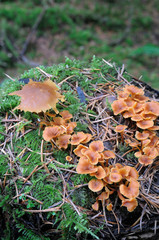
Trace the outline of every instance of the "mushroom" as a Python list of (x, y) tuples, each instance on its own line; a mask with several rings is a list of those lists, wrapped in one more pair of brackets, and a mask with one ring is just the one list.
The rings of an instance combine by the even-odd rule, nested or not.
[(138, 159), (139, 163), (140, 163), (145, 166), (149, 165), (153, 163), (153, 159), (146, 155), (141, 155)]
[(77, 133), (72, 135), (71, 140), (71, 145), (77, 145), (81, 143), (86, 137), (85, 133), (81, 132), (77, 132)]
[(87, 143), (92, 139), (92, 135), (88, 133), (85, 134), (86, 138), (80, 143)]
[(156, 148), (154, 147), (145, 147), (143, 150), (144, 154), (151, 158), (151, 159), (155, 159), (158, 155), (158, 152)]
[(66, 133), (69, 134), (73, 133), (74, 129), (77, 125), (77, 123), (75, 122), (71, 122), (67, 124), (69, 125), (66, 126)]
[(58, 126), (52, 126), (54, 127), (49, 126), (51, 127), (46, 127), (43, 132), (43, 137), (45, 141), (50, 141), (50, 140), (55, 138), (59, 136), (65, 132), (66, 131), (62, 128)]
[(66, 156), (66, 160), (70, 162), (72, 159), (72, 157), (70, 156)]
[(97, 172), (94, 173), (94, 176), (98, 179), (104, 179), (102, 178), (106, 177), (106, 173), (103, 167), (102, 166), (98, 166), (97, 169), (98, 167)]
[(123, 135), (124, 137), (124, 132), (127, 127), (127, 125), (117, 125), (115, 128), (115, 132), (120, 133), (121, 134), (121, 138), (122, 142), (124, 142), (124, 138)]
[(59, 100), (64, 101), (64, 96), (63, 96), (57, 91), (58, 89), (55, 83), (54, 83), (49, 79), (44, 82), (35, 82), (30, 79), (29, 83), (24, 86), (23, 86), (21, 90), (10, 93), (9, 95), (17, 95), (21, 97), (21, 101), (20, 104), (14, 109), (19, 109), (25, 111), (34, 112), (38, 113), (43, 111), (44, 112), (45, 112), (51, 108), (57, 113), (58, 113), (58, 110), (56, 109), (56, 105)]
[(95, 172), (99, 169), (92, 164), (90, 162), (86, 157), (82, 158), (81, 160), (81, 157), (78, 164), (77, 165), (76, 170), (78, 174), (90, 174)]
[(120, 193), (126, 197), (127, 198), (136, 198), (139, 194), (139, 182), (137, 180), (133, 179), (131, 179), (128, 186), (127, 186), (123, 184), (122, 183), (119, 187)]
[(136, 199), (134, 198), (130, 198), (132, 199), (126, 199), (122, 200), (122, 205), (120, 206), (125, 206), (129, 212), (135, 211), (134, 210), (138, 205), (138, 203)]
[(125, 87), (125, 91), (129, 92), (132, 96), (140, 95), (144, 95), (144, 91), (141, 89), (133, 85), (126, 85)]
[(101, 194), (96, 198), (101, 201), (105, 200), (109, 198), (109, 191), (105, 191), (101, 193)]
[(141, 120), (143, 121), (138, 121), (137, 124), (138, 127), (142, 129), (147, 129), (153, 126), (154, 124), (153, 120)]
[(71, 137), (71, 135), (64, 134), (60, 136), (59, 136), (57, 140), (56, 139), (56, 143), (60, 149), (63, 148), (63, 149), (67, 149), (69, 142), (69, 141)]
[(111, 172), (109, 177), (110, 181), (116, 183), (121, 181), (122, 177), (123, 176), (119, 174), (121, 173), (115, 173)]
[(109, 203), (109, 205), (108, 203), (106, 207), (108, 211), (112, 211), (113, 206), (112, 203)]
[(104, 146), (102, 141), (98, 140), (99, 141), (95, 141), (91, 142), (89, 146), (90, 150), (94, 151), (95, 152), (102, 152), (104, 150)]
[(61, 115), (64, 120), (69, 120), (73, 117), (71, 113), (69, 111), (65, 110), (59, 113), (59, 115)]
[(98, 162), (99, 157), (100, 159), (100, 154), (97, 152), (92, 151), (92, 150), (89, 149), (87, 150), (82, 154), (84, 155), (88, 158), (91, 164), (96, 165)]
[(124, 112), (124, 111), (128, 110), (128, 106), (127, 105), (123, 99), (119, 99), (119, 100), (114, 101), (111, 106), (115, 115), (117, 115)]
[(135, 135), (136, 139), (140, 140), (144, 140), (148, 138), (149, 137), (149, 133), (144, 131), (142, 132), (136, 131)]
[(99, 202), (97, 201), (93, 204), (92, 205), (93, 210), (98, 211), (99, 209)]
[(93, 179), (89, 181), (88, 186), (91, 191), (96, 192), (97, 192), (103, 189), (104, 185), (102, 180), (98, 179)]
[(152, 114), (158, 116), (159, 116), (159, 103), (154, 101), (149, 102), (145, 103), (144, 108), (145, 115), (146, 114)]
[(77, 148), (74, 149), (74, 152), (77, 156), (82, 157), (83, 155), (83, 154), (81, 150), (88, 150), (88, 147), (85, 146), (81, 144), (80, 143), (77, 147)]

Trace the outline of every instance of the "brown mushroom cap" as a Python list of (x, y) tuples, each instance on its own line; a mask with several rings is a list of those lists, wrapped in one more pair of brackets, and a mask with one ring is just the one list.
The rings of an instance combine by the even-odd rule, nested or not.
[(97, 152), (92, 151), (92, 150), (89, 149), (85, 151), (83, 155), (85, 155), (89, 160), (91, 164), (96, 165), (98, 162), (99, 157), (100, 159), (100, 154)]
[(72, 159), (72, 157), (70, 156), (66, 156), (66, 160), (69, 161), (73, 160)]
[(111, 106), (115, 115), (117, 115), (127, 110), (128, 110), (128, 106), (127, 105), (123, 99), (118, 99), (120, 100), (115, 100), (112, 104)]
[(96, 198), (101, 201), (105, 200), (109, 198), (109, 191), (105, 192), (103, 192)]
[(129, 166), (125, 166), (119, 169), (120, 176), (121, 174), (122, 178), (126, 178), (129, 174), (130, 168)]
[(108, 203), (106, 207), (108, 211), (112, 211), (113, 206), (112, 203), (109, 203), (109, 205)]
[(83, 143), (87, 143), (92, 139), (92, 135), (88, 133), (85, 134), (86, 138), (81, 142)]
[(82, 174), (88, 174), (93, 173), (97, 171), (97, 167), (96, 167), (90, 163), (90, 161), (86, 158), (83, 157), (82, 159), (80, 158), (78, 165), (77, 163), (77, 167), (76, 169), (77, 173)]
[(73, 133), (74, 129), (77, 125), (77, 123), (75, 122), (71, 122), (67, 124), (69, 125), (66, 126), (66, 133), (69, 134)]
[(103, 167), (102, 166), (98, 166), (97, 169), (98, 167), (97, 172), (95, 172), (94, 176), (98, 179), (104, 179), (102, 178), (106, 177), (106, 173)]
[(80, 143), (77, 147), (77, 148), (74, 149), (74, 152), (77, 156), (82, 157), (83, 155), (82, 151), (80, 150), (86, 149), (84, 150), (88, 150), (88, 147), (85, 146), (81, 144)]
[(72, 118), (73, 117), (71, 113), (69, 111), (65, 110), (59, 113), (59, 115), (61, 115), (64, 120), (68, 120)]
[(131, 179), (131, 181), (130, 181), (128, 186), (126, 186), (123, 184), (120, 185), (119, 188), (121, 194), (128, 198), (136, 198), (139, 194), (139, 182), (137, 180)]
[(79, 144), (86, 138), (85, 133), (81, 132), (77, 132), (77, 133), (72, 135), (71, 140), (71, 145), (78, 145)]
[(137, 124), (138, 127), (142, 129), (147, 129), (153, 126), (154, 125), (154, 121), (152, 120), (141, 120), (143, 121), (138, 121)]
[(134, 109), (135, 113), (138, 113), (142, 111), (143, 109), (144, 111), (144, 104), (136, 102), (135, 106), (134, 104)]
[(35, 82), (31, 80), (30, 79), (29, 83), (24, 86), (23, 86), (21, 90), (10, 93), (9, 95), (17, 95), (21, 97), (21, 103), (14, 109), (19, 109), (25, 111), (34, 112), (38, 113), (43, 111), (44, 112), (45, 112), (51, 108), (57, 113), (58, 113), (58, 110), (56, 109), (56, 105), (59, 100), (64, 101), (64, 96), (60, 95), (60, 93), (56, 91), (58, 90), (58, 89), (55, 83), (53, 83), (50, 79), (43, 82)]
[(104, 146), (102, 141), (98, 140), (99, 141), (95, 141), (91, 142), (89, 146), (90, 150), (94, 151), (95, 152), (102, 152), (104, 150)]
[(138, 171), (133, 167), (130, 167), (129, 165), (129, 172), (128, 177), (132, 178), (136, 180), (138, 179), (139, 175)]
[(144, 108), (145, 115), (146, 114), (153, 114), (157, 116), (159, 116), (159, 103), (154, 101), (149, 102), (145, 103)]
[(143, 103), (144, 103), (149, 100), (149, 98), (143, 95), (135, 95), (133, 99), (138, 102)]
[(128, 118), (133, 117), (135, 113), (133, 108), (129, 108), (129, 110), (128, 110), (123, 113), (122, 114), (124, 118)]
[(91, 191), (96, 192), (97, 192), (103, 189), (104, 185), (102, 180), (98, 179), (93, 179), (89, 181), (88, 186)]
[(125, 90), (131, 94), (132, 95), (136, 95), (134, 96), (139, 95), (144, 95), (144, 91), (141, 89), (133, 85), (126, 85), (125, 88)]
[(122, 205), (120, 206), (125, 206), (129, 212), (135, 211), (134, 210), (138, 205), (138, 203), (136, 199), (134, 198), (130, 199), (128, 199), (122, 200)]
[(60, 149), (63, 148), (63, 149), (67, 149), (68, 145), (70, 141), (69, 141), (71, 137), (71, 135), (64, 134), (60, 136), (59, 136), (57, 140), (56, 139), (56, 143)]
[(155, 159), (158, 155), (158, 152), (156, 148), (154, 147), (145, 147), (143, 150), (144, 154), (151, 158), (151, 159)]
[(140, 140), (144, 140), (148, 138), (149, 137), (149, 133), (148, 133), (144, 131), (142, 132), (136, 131), (135, 135), (136, 139)]
[(124, 99), (125, 102), (128, 107), (131, 108), (132, 107), (133, 108), (136, 103), (131, 97), (126, 98), (128, 99)]
[(104, 158), (105, 159), (115, 158), (115, 154), (110, 150), (107, 150), (103, 152)]
[(149, 165), (153, 163), (153, 159), (146, 155), (141, 155), (138, 159), (139, 163), (144, 165), (145, 166)]
[(121, 173), (117, 173), (111, 172), (109, 177), (110, 181), (115, 182), (116, 183), (121, 181), (122, 177), (120, 174)]
[(93, 204), (92, 205), (93, 210), (98, 211), (99, 209), (99, 202), (97, 201)]
[(124, 130), (129, 126), (125, 125), (117, 125), (115, 128), (115, 132), (120, 132), (118, 133), (124, 132)]
[(142, 114), (136, 114), (132, 116), (131, 119), (131, 120), (136, 122), (144, 120), (143, 119), (143, 118)]
[(59, 136), (64, 133), (65, 130), (62, 128), (58, 126), (52, 126), (54, 127), (49, 126), (51, 127), (46, 127), (43, 132), (43, 137), (45, 141), (50, 141), (50, 140), (55, 138)]

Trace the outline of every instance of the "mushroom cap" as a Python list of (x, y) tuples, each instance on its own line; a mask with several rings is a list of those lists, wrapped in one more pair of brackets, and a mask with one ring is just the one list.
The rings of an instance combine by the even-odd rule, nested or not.
[(130, 167), (129, 165), (129, 174), (128, 175), (129, 179), (133, 178), (133, 179), (137, 180), (139, 176), (139, 174), (137, 170), (133, 167)]
[(77, 125), (77, 123), (75, 122), (71, 122), (67, 124), (69, 125), (66, 126), (66, 133), (69, 134), (73, 133), (74, 129)]
[(81, 132), (77, 132), (77, 133), (72, 135), (71, 140), (71, 145), (78, 145), (79, 144), (86, 138), (85, 133)]
[(158, 117), (156, 115), (152, 114), (146, 114), (145, 112), (141, 112), (141, 114), (143, 118), (143, 120), (154, 120)]
[(149, 102), (145, 103), (144, 108), (145, 115), (146, 114), (153, 114), (157, 116), (159, 116), (159, 103), (154, 101)]
[(140, 113), (136, 114), (132, 116), (131, 115), (131, 120), (136, 122), (141, 121), (144, 119), (142, 115), (143, 114), (138, 114)]
[(150, 128), (149, 129), (149, 130), (154, 131), (159, 130), (159, 126), (154, 126)]
[(142, 144), (142, 148), (146, 147), (147, 146), (151, 143), (151, 140), (149, 139), (144, 139), (146, 140), (141, 140)]
[(108, 203), (106, 207), (108, 211), (112, 211), (113, 206), (112, 203), (109, 203), (109, 205)]
[(151, 158), (151, 159), (155, 159), (158, 155), (158, 152), (156, 148), (154, 147), (145, 147), (143, 150), (144, 154)]
[(93, 173), (97, 171), (97, 167), (96, 167), (90, 163), (90, 162), (87, 158), (84, 158), (80, 159), (78, 164), (77, 165), (76, 170), (78, 174), (88, 174)]
[(133, 179), (130, 180), (132, 181), (130, 181), (128, 186), (126, 186), (123, 184), (122, 183), (119, 187), (120, 193), (126, 197), (127, 198), (136, 198), (139, 194), (139, 182), (137, 180)]
[(122, 178), (126, 178), (129, 174), (130, 168), (129, 166), (125, 166), (119, 169), (120, 176), (121, 174)]
[(97, 152), (92, 151), (92, 150), (89, 149), (85, 151), (83, 155), (85, 155), (89, 160), (91, 164), (96, 165), (98, 162), (99, 157), (100, 159), (100, 154)]
[(69, 143), (70, 143), (69, 139), (70, 141), (71, 135), (64, 134), (60, 136), (59, 136), (57, 140), (56, 139), (56, 143), (60, 149), (63, 148), (63, 149), (67, 149)]
[(53, 120), (52, 124), (58, 126), (62, 125), (65, 126), (65, 120), (63, 118), (59, 117), (54, 117)]
[(115, 100), (112, 104), (111, 106), (115, 115), (117, 115), (127, 110), (128, 110), (128, 106), (127, 105), (123, 99), (118, 99), (120, 100)]
[(138, 113), (142, 111), (143, 109), (144, 111), (144, 104), (137, 102), (136, 103), (134, 106), (134, 109), (135, 113)]
[(136, 158), (139, 158), (142, 154), (142, 152), (140, 151), (136, 151), (138, 152), (134, 152), (136, 153), (134, 154)]
[(103, 152), (104, 158), (105, 159), (115, 158), (115, 156), (114, 152), (111, 151), (111, 150), (107, 150)]
[(153, 120), (141, 120), (143, 121), (138, 121), (137, 124), (138, 127), (142, 129), (147, 129), (153, 126), (154, 124)]
[(120, 132), (118, 133), (124, 132), (124, 130), (129, 126), (125, 125), (117, 125), (115, 128), (115, 132)]
[(45, 112), (51, 108), (57, 113), (58, 113), (58, 110), (56, 109), (56, 105), (59, 100), (64, 101), (64, 96), (60, 95), (60, 93), (56, 91), (58, 90), (58, 89), (55, 83), (53, 83), (50, 79), (43, 82), (35, 82), (31, 80), (30, 79), (29, 83), (24, 86), (23, 86), (21, 90), (10, 93), (9, 95), (17, 95), (21, 97), (21, 103), (14, 109), (18, 109), (26, 111), (39, 113), (40, 112)]
[(91, 150), (95, 152), (102, 152), (104, 150), (104, 146), (102, 141), (98, 140), (99, 141), (94, 141), (89, 144), (90, 151)]
[(59, 113), (59, 115), (61, 115), (64, 120), (68, 120), (72, 118), (73, 117), (71, 113), (69, 111), (65, 110)]
[(98, 211), (99, 209), (99, 202), (97, 201), (93, 204), (92, 205), (93, 210)]
[(131, 94), (132, 95), (136, 95), (134, 96), (139, 95), (144, 95), (144, 91), (141, 89), (133, 85), (126, 85), (125, 88), (125, 90)]
[(91, 191), (96, 192), (97, 192), (103, 189), (104, 185), (102, 180), (98, 179), (93, 179), (89, 181), (88, 186)]
[(134, 198), (130, 199), (128, 199), (122, 200), (122, 205), (120, 206), (125, 206), (129, 212), (135, 211), (134, 210), (138, 205), (138, 203), (136, 199)]
[(50, 141), (50, 140), (60, 136), (62, 134), (63, 134), (65, 130), (59, 126), (52, 126), (54, 127), (48, 126), (50, 127), (45, 127), (44, 131), (43, 132), (43, 137), (45, 141)]
[(122, 177), (120, 174), (120, 173), (115, 172), (111, 172), (109, 177), (110, 181), (115, 182), (116, 183), (121, 181)]
[(106, 173), (103, 167), (101, 166), (97, 166), (98, 170), (97, 168), (97, 173), (96, 171), (94, 176), (98, 179), (104, 179), (102, 178), (106, 177)]
[(153, 159), (146, 155), (141, 155), (138, 159), (139, 163), (145, 166), (149, 165), (153, 163)]
[(124, 100), (126, 104), (129, 108), (132, 107), (133, 108), (135, 106), (136, 102), (130, 97), (126, 98), (128, 99), (124, 99)]
[(87, 143), (92, 139), (92, 135), (88, 133), (85, 134), (86, 138), (81, 142), (83, 143)]
[(88, 147), (85, 146), (81, 144), (80, 143), (77, 147), (77, 148), (74, 149), (74, 152), (77, 156), (82, 157), (83, 155), (84, 154), (80, 151), (84, 149), (87, 150), (88, 150)]
[(143, 95), (135, 95), (133, 99), (138, 102), (143, 103), (144, 103), (149, 100), (149, 98)]
[(144, 140), (148, 138), (149, 137), (149, 133), (144, 131), (142, 132), (136, 131), (135, 136), (136, 139), (140, 140)]
[(132, 107), (130, 108), (123, 113), (122, 114), (124, 118), (128, 118), (133, 117), (135, 113), (133, 108)]
[(109, 198), (109, 191), (105, 191), (101, 193), (101, 194), (96, 198), (101, 201), (105, 200)]
[(72, 157), (70, 156), (66, 156), (66, 160), (69, 161), (73, 160), (72, 159)]

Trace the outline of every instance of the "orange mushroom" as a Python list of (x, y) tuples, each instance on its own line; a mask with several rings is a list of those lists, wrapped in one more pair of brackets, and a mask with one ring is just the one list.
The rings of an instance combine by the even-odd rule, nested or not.
[(120, 100), (115, 100), (112, 104), (111, 106), (115, 115), (117, 115), (124, 112), (124, 111), (128, 110), (128, 106), (127, 105), (123, 99), (118, 99)]
[(66, 156), (66, 160), (70, 162), (72, 159), (72, 157), (70, 156)]
[(80, 143), (87, 143), (92, 139), (92, 135), (88, 133), (85, 134), (86, 138)]
[(77, 147), (77, 148), (74, 149), (74, 152), (77, 156), (82, 157), (83, 155), (82, 151), (80, 150), (84, 150), (82, 149), (87, 150), (88, 150), (88, 147), (85, 146), (81, 144), (80, 143)]
[(111, 172), (109, 177), (110, 181), (111, 181), (115, 183), (120, 182), (122, 178), (122, 176), (120, 174), (120, 173), (115, 172), (117, 173), (113, 172), (115, 173)]
[(88, 158), (91, 164), (96, 165), (98, 162), (99, 157), (100, 159), (100, 154), (97, 152), (92, 151), (92, 150), (89, 149), (87, 150), (82, 154), (84, 155)]
[(102, 180), (98, 179), (93, 179), (89, 181), (88, 186), (91, 191), (96, 192), (97, 192), (103, 189), (104, 185)]
[(106, 177), (106, 173), (103, 167), (102, 166), (98, 166), (97, 169), (98, 167), (97, 172), (94, 173), (94, 176), (98, 179), (104, 179), (102, 178)]
[(112, 211), (113, 207), (113, 205), (114, 204), (110, 203), (109, 204), (108, 203), (106, 207), (108, 211)]
[(71, 122), (67, 124), (69, 125), (66, 126), (66, 133), (69, 134), (73, 133), (74, 129), (77, 125), (77, 123), (75, 122)]
[(95, 172), (99, 169), (92, 164), (90, 162), (86, 157), (82, 158), (81, 160), (81, 157), (78, 164), (77, 165), (76, 170), (78, 174), (90, 174)]
[(153, 159), (146, 155), (141, 155), (138, 159), (139, 163), (140, 163), (145, 166), (149, 165), (153, 163)]
[(148, 138), (149, 137), (149, 133), (144, 131), (142, 132), (136, 131), (135, 136), (138, 140), (144, 140)]
[(154, 147), (145, 147), (143, 150), (144, 154), (151, 158), (151, 159), (155, 159), (158, 155), (158, 152), (156, 148)]
[(99, 141), (95, 141), (91, 142), (89, 146), (90, 150), (94, 151), (95, 152), (102, 152), (104, 150), (104, 146), (102, 141), (98, 140)]
[(43, 132), (43, 137), (45, 141), (50, 141), (52, 139), (56, 138), (65, 132), (66, 131), (62, 128), (58, 126), (55, 126), (51, 127), (46, 127)]
[(154, 101), (149, 102), (145, 103), (144, 108), (145, 115), (146, 114), (152, 114), (158, 116), (159, 116), (159, 103)]
[(44, 112), (45, 112), (51, 108), (57, 113), (58, 113), (58, 110), (56, 109), (56, 105), (59, 100), (64, 101), (64, 96), (60, 95), (61, 94), (57, 91), (58, 89), (55, 83), (53, 83), (50, 79), (45, 81), (46, 82), (35, 82), (30, 79), (29, 83), (24, 86), (23, 86), (21, 90), (10, 93), (9, 95), (17, 95), (21, 97), (21, 103), (14, 109), (19, 109), (25, 111), (34, 112), (38, 113), (43, 111)]
[(153, 120), (141, 120), (143, 121), (138, 121), (137, 124), (138, 127), (142, 129), (147, 129), (153, 126), (154, 124)]
[(99, 209), (99, 202), (97, 201), (93, 204), (92, 205), (93, 210), (98, 211)]
[(122, 200), (122, 205), (120, 206), (125, 206), (129, 212), (135, 211), (134, 210), (138, 205), (138, 203), (136, 199), (134, 198), (130, 199), (128, 199)]
[(86, 137), (85, 133), (81, 132), (77, 132), (77, 133), (72, 135), (71, 140), (71, 145), (77, 145), (81, 143)]
[(115, 156), (114, 152), (111, 151), (111, 150), (107, 150), (103, 152), (104, 158), (104, 159), (108, 159), (115, 158)]
[(109, 191), (105, 192), (107, 191), (103, 192), (96, 198), (101, 201), (105, 200), (109, 198)]
[(122, 183), (119, 187), (120, 193), (126, 197), (127, 198), (136, 198), (139, 194), (139, 182), (137, 180), (133, 179), (131, 179), (128, 186), (127, 186), (123, 184)]
[(68, 120), (72, 118), (73, 117), (71, 113), (69, 111), (65, 110), (59, 113), (59, 115), (61, 115), (64, 120)]
[(140, 95), (144, 95), (144, 91), (141, 89), (133, 85), (126, 85), (125, 88), (125, 90), (131, 94), (133, 96)]
[(121, 134), (121, 138), (122, 142), (124, 142), (124, 138), (123, 135), (124, 137), (124, 132), (127, 127), (127, 125), (117, 125), (115, 128), (115, 132), (120, 133)]
[(71, 135), (64, 134), (60, 136), (59, 136), (57, 140), (56, 139), (56, 143), (60, 149), (63, 148), (63, 149), (67, 149), (68, 145), (70, 141), (69, 141), (71, 137)]

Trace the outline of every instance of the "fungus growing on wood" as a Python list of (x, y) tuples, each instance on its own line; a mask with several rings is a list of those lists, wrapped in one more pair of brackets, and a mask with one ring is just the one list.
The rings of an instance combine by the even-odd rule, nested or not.
[(123, 99), (118, 99), (120, 100), (115, 100), (112, 104), (111, 106), (115, 115), (117, 115), (127, 110), (128, 110), (128, 106), (127, 105)]
[(139, 182), (137, 180), (133, 179), (131, 179), (128, 186), (127, 186), (123, 184), (120, 185), (119, 188), (121, 194), (125, 196), (125, 197), (130, 199), (131, 198), (136, 198), (139, 194)]
[(97, 192), (103, 189), (104, 185), (102, 180), (98, 179), (93, 179), (89, 181), (88, 186), (91, 191), (96, 192)]
[(80, 158), (79, 163), (77, 165), (76, 169), (77, 173), (82, 174), (90, 174), (96, 172), (98, 168), (96, 167), (92, 164), (90, 162), (86, 157), (82, 157), (84, 158)]
[(25, 111), (34, 112), (38, 113), (43, 111), (44, 112), (45, 112), (51, 108), (57, 113), (58, 113), (58, 110), (56, 109), (56, 105), (59, 100), (64, 101), (64, 96), (63, 96), (57, 91), (58, 89), (55, 83), (53, 83), (50, 79), (43, 82), (35, 82), (31, 80), (30, 79), (29, 83), (24, 86), (23, 86), (21, 90), (10, 93), (9, 95), (17, 95), (21, 97), (21, 103), (14, 109), (19, 109)]
[(89, 146), (90, 150), (94, 151), (95, 152), (102, 152), (104, 150), (104, 146), (102, 141), (98, 140), (100, 141), (95, 141), (91, 142)]
[(129, 212), (135, 211), (134, 210), (138, 205), (138, 203), (136, 199), (134, 198), (130, 199), (128, 199), (122, 200), (122, 205), (120, 206), (125, 206)]

